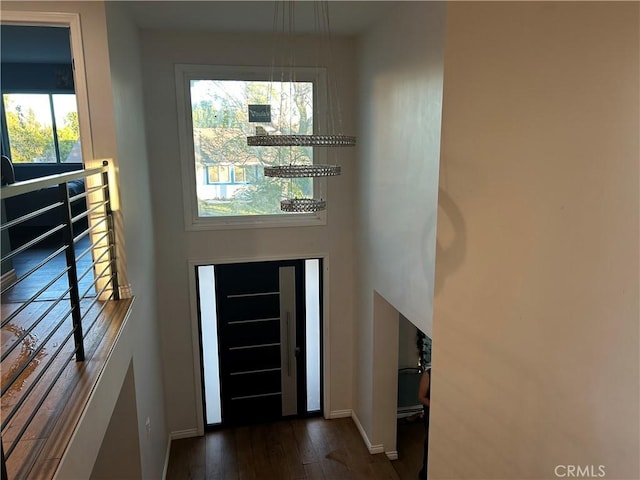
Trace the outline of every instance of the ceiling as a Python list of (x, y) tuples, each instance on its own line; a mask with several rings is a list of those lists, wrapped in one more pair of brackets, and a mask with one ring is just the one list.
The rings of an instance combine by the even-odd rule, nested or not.
[[(249, 1), (238, 0), (232, 1), (143, 1), (129, 1), (125, 3), (137, 25), (142, 28), (163, 29), (204, 30), (219, 32), (260, 33), (273, 32), (274, 1), (269, 0)], [(333, 0), (328, 2), (331, 32), (342, 35), (356, 35), (364, 31), (374, 22), (381, 17), (399, 2), (389, 1), (374, 1), (370, 0), (348, 1)], [(303, 33), (313, 33), (317, 31), (314, 25), (314, 1), (295, 1), (295, 31)]]
[[(122, 2), (139, 28), (158, 29), (196, 30), (244, 33), (269, 33), (273, 31), (274, 0), (245, 1), (241, 0), (231, 1), (155, 1), (137, 0)], [(1, 38), (1, 51), (0, 56), (3, 63), (71, 63), (68, 29), (55, 27), (15, 26), (4, 25), (0, 28)], [(332, 0), (328, 2), (329, 9), (331, 33), (342, 35), (356, 35), (366, 30), (377, 20), (389, 12), (399, 2), (366, 0), (352, 1)], [(295, 31), (301, 33), (318, 33), (315, 25), (314, 2), (307, 0), (295, 1)]]

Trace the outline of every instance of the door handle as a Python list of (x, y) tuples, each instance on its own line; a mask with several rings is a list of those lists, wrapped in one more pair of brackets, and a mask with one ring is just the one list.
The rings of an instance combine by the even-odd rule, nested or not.
[(287, 376), (291, 376), (291, 366), (290, 343), (290, 312), (287, 312), (286, 317), (286, 344), (287, 366)]

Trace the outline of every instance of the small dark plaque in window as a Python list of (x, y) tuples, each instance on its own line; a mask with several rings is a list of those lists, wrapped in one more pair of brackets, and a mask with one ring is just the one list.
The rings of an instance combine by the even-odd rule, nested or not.
[(248, 105), (249, 122), (262, 123), (271, 123), (271, 118), (270, 105), (262, 105), (259, 104), (255, 105)]

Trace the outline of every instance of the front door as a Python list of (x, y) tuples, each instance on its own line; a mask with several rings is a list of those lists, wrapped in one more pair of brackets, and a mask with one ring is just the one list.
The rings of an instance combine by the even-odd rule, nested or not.
[(220, 391), (223, 425), (235, 425), (275, 420), (284, 417), (306, 414), (305, 337), (305, 293), (304, 260), (215, 265), (220, 371)]

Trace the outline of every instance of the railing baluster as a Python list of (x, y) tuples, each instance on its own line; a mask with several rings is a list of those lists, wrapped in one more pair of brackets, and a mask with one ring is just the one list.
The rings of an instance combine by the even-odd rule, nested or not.
[[(109, 244), (111, 271), (113, 294), (113, 300), (120, 300), (119, 286), (117, 270), (116, 249), (115, 226), (113, 211), (112, 209), (110, 196), (108, 171), (104, 171), (102, 174), (102, 179), (103, 183), (106, 187), (103, 191), (107, 221), (107, 226), (109, 234)], [(108, 167), (108, 161), (103, 161), (103, 166)]]
[(63, 221), (66, 227), (63, 230), (63, 239), (65, 246), (66, 261), (68, 268), (68, 279), (70, 290), (70, 301), (72, 309), (72, 321), (74, 333), (74, 339), (76, 350), (76, 362), (84, 361), (85, 357), (82, 327), (82, 317), (80, 307), (80, 302), (74, 244), (73, 239), (73, 230), (71, 206), (69, 202), (69, 194), (66, 182), (58, 185), (60, 198), (63, 203), (62, 210)]

